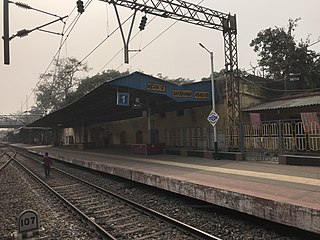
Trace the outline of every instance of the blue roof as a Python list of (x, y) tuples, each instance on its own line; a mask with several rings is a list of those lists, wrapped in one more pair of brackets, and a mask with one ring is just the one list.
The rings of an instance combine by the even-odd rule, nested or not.
[[(177, 102), (198, 101), (212, 101), (211, 94), (211, 81), (206, 81), (191, 83), (193, 84), (178, 85), (171, 82), (165, 81), (152, 76), (137, 72), (132, 73), (132, 74), (112, 80), (108, 83), (120, 87), (125, 87), (142, 90), (148, 92), (155, 94), (159, 94), (166, 95), (173, 99)], [(215, 88), (216, 92), (215, 96), (218, 96), (217, 88)]]

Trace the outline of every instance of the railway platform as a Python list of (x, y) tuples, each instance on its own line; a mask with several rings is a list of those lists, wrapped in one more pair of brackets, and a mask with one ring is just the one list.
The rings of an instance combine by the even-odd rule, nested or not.
[(168, 155), (153, 155), (149, 156), (135, 155), (121, 149), (99, 149), (82, 151), (71, 149), (46, 146), (34, 146), (19, 144), (14, 144), (14, 146), (26, 149), (31, 152), (43, 155), (46, 151), (53, 158), (122, 177), (145, 184), (201, 200), (271, 221), (320, 234), (320, 167), (280, 165), (275, 163), (267, 163), (242, 161), (216, 160), (203, 158)]

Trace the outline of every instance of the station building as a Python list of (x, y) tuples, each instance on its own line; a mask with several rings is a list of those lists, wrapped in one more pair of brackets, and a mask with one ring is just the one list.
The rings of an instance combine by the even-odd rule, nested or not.
[[(52, 139), (56, 144), (73, 145), (81, 149), (114, 146), (136, 146), (145, 148), (152, 144), (157, 152), (166, 145), (198, 147), (209, 147), (208, 143), (203, 143), (204, 139), (208, 138), (212, 127), (207, 118), (212, 109), (211, 81), (198, 82), (182, 85), (178, 85), (139, 72), (135, 72), (129, 75), (106, 82), (75, 102), (32, 123), (28, 127), (49, 127), (54, 131)], [(223, 106), (219, 89), (215, 87), (216, 107), (218, 112), (222, 112)], [(184, 131), (177, 133), (175, 129), (184, 129)], [(179, 142), (184, 135), (185, 142)], [(203, 139), (201, 144), (199, 138)]]
[[(78, 100), (63, 108), (51, 113), (27, 126), (21, 133), (36, 143), (63, 145), (81, 149), (119, 146), (131, 148), (135, 153), (160, 153), (165, 146), (167, 153), (179, 154), (183, 151), (194, 150), (202, 150), (197, 156), (204, 156), (206, 151), (212, 152), (207, 155), (211, 158), (214, 147), (213, 128), (206, 118), (212, 110), (211, 81), (204, 81), (181, 85), (177, 85), (140, 72), (135, 72), (127, 75), (104, 83)], [(248, 158), (249, 154), (254, 153), (253, 158), (264, 157), (266, 152), (270, 153), (275, 156), (285, 153), (294, 153), (299, 152), (315, 154), (320, 153), (320, 131), (319, 116), (320, 92), (293, 94), (288, 94), (287, 89), (291, 85), (250, 75), (240, 79), (241, 119), (241, 126), (233, 137), (238, 140), (239, 147), (236, 151), (242, 154), (241, 159)], [(219, 152), (229, 152), (229, 136), (227, 120), (227, 110), (224, 78), (215, 80), (215, 110), (220, 117), (216, 125)], [(273, 87), (277, 91), (270, 91)], [(31, 130), (39, 128), (44, 130)]]

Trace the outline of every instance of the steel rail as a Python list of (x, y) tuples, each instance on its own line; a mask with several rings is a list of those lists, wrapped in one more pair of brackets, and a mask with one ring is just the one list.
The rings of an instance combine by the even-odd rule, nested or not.
[(59, 169), (55, 168), (55, 170), (60, 172), (71, 178), (73, 178), (80, 182), (85, 184), (93, 188), (95, 188), (102, 192), (112, 196), (113, 197), (117, 198), (122, 201), (133, 206), (143, 212), (151, 216), (156, 216), (156, 217), (172, 224), (179, 229), (192, 234), (201, 239), (214, 240), (221, 240), (221, 239), (200, 230), (182, 222), (170, 217), (165, 215), (150, 208), (148, 208), (138, 203), (132, 201), (117, 194), (111, 192), (99, 186), (84, 180), (71, 174)]
[(10, 159), (6, 161), (5, 162), (4, 164), (0, 166), (0, 171), (3, 169), (12, 161), (13, 157), (12, 157), (5, 151), (4, 150), (0, 156), (1, 159), (4, 155), (10, 156), (9, 157)]
[[(209, 240), (222, 240), (217, 237), (184, 223), (154, 210), (146, 207), (140, 204), (109, 191), (101, 187), (89, 182), (82, 179), (64, 171), (56, 168), (54, 170), (63, 174), (70, 178), (72, 178), (79, 182), (84, 184), (101, 192), (109, 195), (120, 200), (125, 203), (132, 206), (139, 211), (144, 213), (151, 217), (155, 217), (168, 223), (179, 229), (184, 232), (190, 234), (194, 236), (198, 239)], [(23, 156), (35, 161), (40, 161), (35, 158), (18, 152)], [(53, 188), (52, 191), (56, 192)], [(61, 195), (57, 193), (59, 196)], [(79, 211), (81, 210), (76, 209)]]
[[(41, 179), (24, 165), (20, 162), (14, 157), (11, 159), (15, 162), (23, 169), (32, 177), (38, 182), (40, 183), (56, 196), (60, 201), (67, 205), (69, 209), (70, 209), (80, 216), (82, 220), (83, 220), (90, 224), (98, 233), (102, 235), (103, 238), (112, 240), (116, 240), (117, 239), (112, 236), (104, 229), (99, 225), (97, 224), (88, 217), (80, 210), (74, 205), (66, 199), (51, 187), (48, 185)], [(25, 156), (22, 154), (21, 154), (21, 155)]]

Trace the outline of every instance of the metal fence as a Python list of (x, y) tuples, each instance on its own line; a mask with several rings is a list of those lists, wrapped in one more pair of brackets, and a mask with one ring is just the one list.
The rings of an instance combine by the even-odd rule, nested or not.
[[(167, 147), (176, 147), (181, 148), (198, 149), (205, 150), (214, 149), (213, 128), (171, 128), (166, 130), (166, 143)], [(226, 141), (225, 132), (217, 131), (217, 138), (219, 149), (222, 150), (226, 149)]]
[(259, 126), (255, 126), (251, 124), (243, 124), (244, 134), (244, 148), (249, 150), (260, 149), (269, 150), (267, 151), (274, 152), (320, 152), (320, 124), (316, 122), (312, 122), (308, 123), (308, 126), (305, 126), (303, 122), (299, 121), (280, 121), (276, 122), (264, 122)]
[[(307, 127), (301, 120), (289, 120), (285, 121), (262, 122), (260, 125), (254, 125), (251, 123), (243, 123), (240, 129), (236, 128), (231, 130), (227, 129), (225, 131), (217, 130), (219, 151), (228, 151), (232, 145), (238, 147), (238, 151), (243, 151), (248, 159), (253, 158), (263, 160), (276, 160), (279, 154), (288, 153), (306, 152), (311, 153), (320, 153), (320, 124), (317, 122), (311, 122), (307, 123)], [(168, 147), (184, 147), (194, 149), (214, 149), (213, 136), (213, 128), (172, 128), (166, 130), (166, 143)]]

